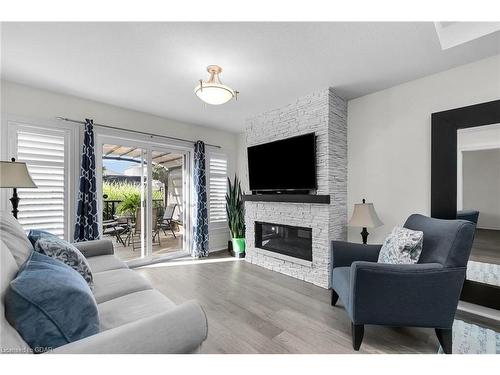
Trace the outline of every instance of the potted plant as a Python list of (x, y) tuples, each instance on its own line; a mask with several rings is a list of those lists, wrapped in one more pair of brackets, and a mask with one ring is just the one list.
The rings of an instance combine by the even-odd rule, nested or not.
[(232, 243), (232, 248), (235, 257), (244, 257), (246, 244), (245, 243), (245, 228), (244, 207), (244, 203), (242, 197), (241, 185), (236, 175), (235, 175), (233, 184), (228, 177), (228, 191), (226, 195), (226, 208), (228, 224), (231, 233)]

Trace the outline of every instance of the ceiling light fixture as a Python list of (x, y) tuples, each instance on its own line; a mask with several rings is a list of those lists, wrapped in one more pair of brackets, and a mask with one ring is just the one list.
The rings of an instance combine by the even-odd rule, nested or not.
[(230, 101), (234, 97), (236, 100), (239, 92), (221, 83), (218, 75), (222, 72), (222, 68), (216, 65), (208, 65), (207, 70), (210, 75), (208, 81), (199, 80), (199, 84), (195, 88), (194, 92), (198, 98), (207, 103), (213, 105), (220, 105)]

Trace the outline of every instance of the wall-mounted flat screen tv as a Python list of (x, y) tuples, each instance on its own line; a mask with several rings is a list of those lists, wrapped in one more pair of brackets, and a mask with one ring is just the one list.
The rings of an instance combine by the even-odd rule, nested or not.
[(263, 192), (305, 190), (313, 190), (317, 188), (316, 173), (316, 156), (315, 133), (311, 133), (268, 143), (249, 147), (247, 148), (248, 156), (249, 182), (250, 190)]

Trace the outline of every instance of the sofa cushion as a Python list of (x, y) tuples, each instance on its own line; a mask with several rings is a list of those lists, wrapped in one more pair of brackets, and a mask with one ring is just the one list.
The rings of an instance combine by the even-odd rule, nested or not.
[(393, 229), (391, 233), (385, 240), (379, 253), (378, 261), (379, 263), (400, 264), (414, 264), (418, 262), (422, 250), (423, 238), (424, 234), (422, 231), (418, 231), (396, 226)]
[(337, 267), (333, 269), (332, 276), (332, 286), (339, 296), (346, 310), (349, 311), (350, 307), (350, 295), (351, 291), (350, 282), (351, 267)]
[(19, 268), (10, 250), (4, 241), (0, 237), (0, 243), (1, 259), (0, 265), (1, 269), (0, 278), (1, 283), (0, 286), (0, 293), (2, 300), (6, 291), (9, 286), (11, 281), (15, 278), (19, 270)]
[(150, 317), (156, 314), (164, 312), (175, 307), (175, 304), (158, 291), (151, 289), (128, 294), (124, 296), (104, 302), (98, 305), (101, 327), (101, 331), (113, 328), (141, 319)]
[(94, 281), (95, 285), (94, 289), (94, 293), (97, 303), (100, 303), (132, 293), (153, 288), (149, 282), (134, 271), (129, 269), (118, 269), (116, 270), (110, 270), (94, 274)]
[(102, 255), (86, 258), (89, 265), (93, 273), (93, 274), (106, 271), (117, 269), (126, 269), (129, 267), (125, 263), (113, 255)]
[(86, 259), (78, 249), (68, 242), (56, 236), (45, 236), (38, 239), (35, 244), (35, 251), (48, 256), (64, 263), (79, 273), (87, 283), (92, 290), (94, 288), (94, 284), (92, 271)]
[(16, 261), (18, 268), (22, 266), (28, 258), (33, 250), (33, 247), (27, 237), (22, 227), (16, 219), (9, 213), (5, 211), (0, 211), (0, 228), (1, 238), (7, 246)]
[(97, 305), (92, 293), (87, 283), (75, 270), (61, 262), (52, 258), (33, 251), (30, 257), (20, 269), (16, 278), (11, 281), (5, 296), (5, 314), (8, 321), (12, 325), (35, 352), (42, 352), (99, 333), (99, 321)]
[(19, 268), (7, 245), (0, 239), (0, 349), (2, 353), (27, 353), (31, 352), (31, 349), (21, 337), (17, 331), (9, 324), (5, 317), (5, 308), (4, 301), (5, 293), (10, 284), (11, 280), (15, 278)]

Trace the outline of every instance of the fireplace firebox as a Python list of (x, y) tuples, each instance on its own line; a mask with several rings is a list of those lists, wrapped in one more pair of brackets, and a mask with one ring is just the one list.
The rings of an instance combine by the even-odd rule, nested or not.
[(261, 222), (255, 222), (255, 247), (288, 256), (308, 261), (312, 261), (312, 228), (285, 225)]

